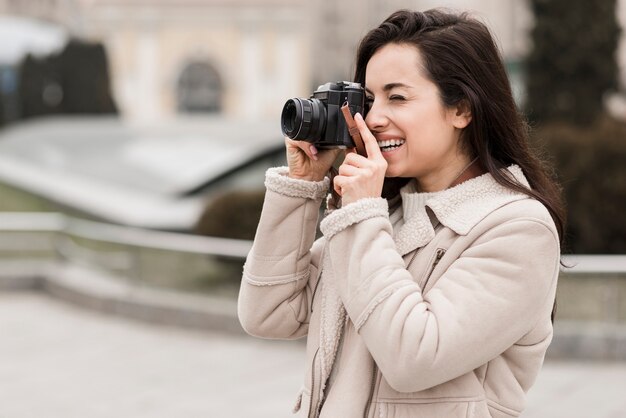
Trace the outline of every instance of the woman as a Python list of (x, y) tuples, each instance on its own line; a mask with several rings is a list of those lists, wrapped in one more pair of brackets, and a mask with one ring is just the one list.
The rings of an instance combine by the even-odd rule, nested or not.
[(525, 395), (536, 378), (552, 336), (551, 313), (555, 297), (563, 222), (559, 191), (528, 148), (525, 126), (516, 110), (502, 61), (486, 26), (467, 16), (433, 10), (425, 12), (398, 11), (364, 37), (358, 50), (355, 80), (365, 85), (368, 105), (366, 118), (355, 116), (368, 156), (347, 153), (332, 187), (342, 198), (342, 207), (332, 209), (319, 225), (324, 237), (314, 242), (319, 205), (330, 187), (326, 174), (338, 151), (318, 151), (307, 142), (287, 140), (288, 168), (269, 169), (266, 176), (267, 194), (254, 245), (245, 265), (239, 303), (239, 319), (247, 332), (260, 337), (293, 339), (307, 335), (307, 368), (304, 385), (295, 410), (305, 417), (516, 417), (524, 410)]

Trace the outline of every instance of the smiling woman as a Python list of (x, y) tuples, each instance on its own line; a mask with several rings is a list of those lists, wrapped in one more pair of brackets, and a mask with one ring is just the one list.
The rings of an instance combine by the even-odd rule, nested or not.
[(418, 178), (421, 191), (437, 191), (446, 188), (472, 158), (460, 145), (460, 134), (471, 120), (471, 114), (463, 102), (451, 107), (444, 107), (437, 86), (429, 79), (419, 50), (414, 45), (394, 43), (380, 48), (372, 57), (367, 65), (367, 76), (366, 81), (369, 109), (365, 120), (381, 147), (382, 153), (388, 164), (386, 175), (390, 177), (401, 177)]
[(327, 213), (320, 226), (323, 236), (315, 241), (318, 208), (328, 191), (330, 180), (324, 177), (339, 151), (312, 149), (306, 141), (286, 141), (289, 167), (269, 169), (266, 175), (266, 197), (255, 240), (245, 266), (239, 298), (239, 318), (245, 330), (260, 337), (293, 339), (307, 335), (307, 370), (296, 410), (306, 418), (357, 417), (517, 417), (524, 410), (526, 394), (536, 379), (552, 337), (551, 314), (555, 298), (564, 218), (558, 188), (529, 149), (525, 125), (517, 110), (499, 52), (486, 26), (472, 17), (435, 10), (417, 12), (402, 10), (393, 14), (364, 37), (357, 52), (355, 81), (365, 86), (367, 97), (366, 114), (354, 117), (368, 155), (347, 152), (332, 183), (341, 198), (340, 205), (329, 201)]

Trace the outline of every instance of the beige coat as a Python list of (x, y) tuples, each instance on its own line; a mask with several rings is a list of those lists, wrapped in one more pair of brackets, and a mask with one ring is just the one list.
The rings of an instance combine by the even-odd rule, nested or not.
[[(267, 194), (254, 245), (246, 261), (239, 299), (239, 319), (249, 334), (266, 338), (294, 339), (307, 335), (307, 365), (303, 388), (294, 409), (302, 417), (340, 418), (379, 417), (517, 417), (525, 407), (525, 395), (536, 379), (552, 336), (550, 314), (555, 296), (560, 254), (559, 241), (553, 221), (545, 207), (537, 201), (499, 186), (488, 173), (436, 194), (417, 194), (411, 184), (402, 191), (402, 202), (392, 209), (392, 224), (386, 199), (363, 199), (330, 213), (320, 224), (324, 237), (314, 242), (320, 203), (327, 193), (328, 181), (316, 183), (287, 178), (285, 168), (270, 169), (266, 176)], [(519, 182), (529, 185), (517, 165), (507, 169)]]

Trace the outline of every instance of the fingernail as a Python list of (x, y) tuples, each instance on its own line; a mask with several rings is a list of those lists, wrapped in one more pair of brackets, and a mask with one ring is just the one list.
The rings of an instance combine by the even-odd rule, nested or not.
[(362, 116), (358, 111), (355, 115), (355, 119), (363, 120)]
[(318, 152), (317, 148), (313, 145), (310, 146), (310, 151), (312, 155), (316, 155)]

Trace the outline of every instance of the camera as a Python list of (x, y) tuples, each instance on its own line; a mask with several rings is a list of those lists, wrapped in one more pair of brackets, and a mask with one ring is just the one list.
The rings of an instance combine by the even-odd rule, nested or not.
[(318, 148), (332, 148), (336, 147), (349, 148), (355, 147), (340, 109), (344, 104), (348, 103), (351, 114), (359, 112), (364, 116), (365, 104), (365, 91), (359, 83), (343, 81), (325, 83), (312, 93), (310, 99), (296, 98), (287, 100), (283, 108), (281, 116), (281, 126), (283, 134), (293, 140), (304, 140), (310, 142)]

